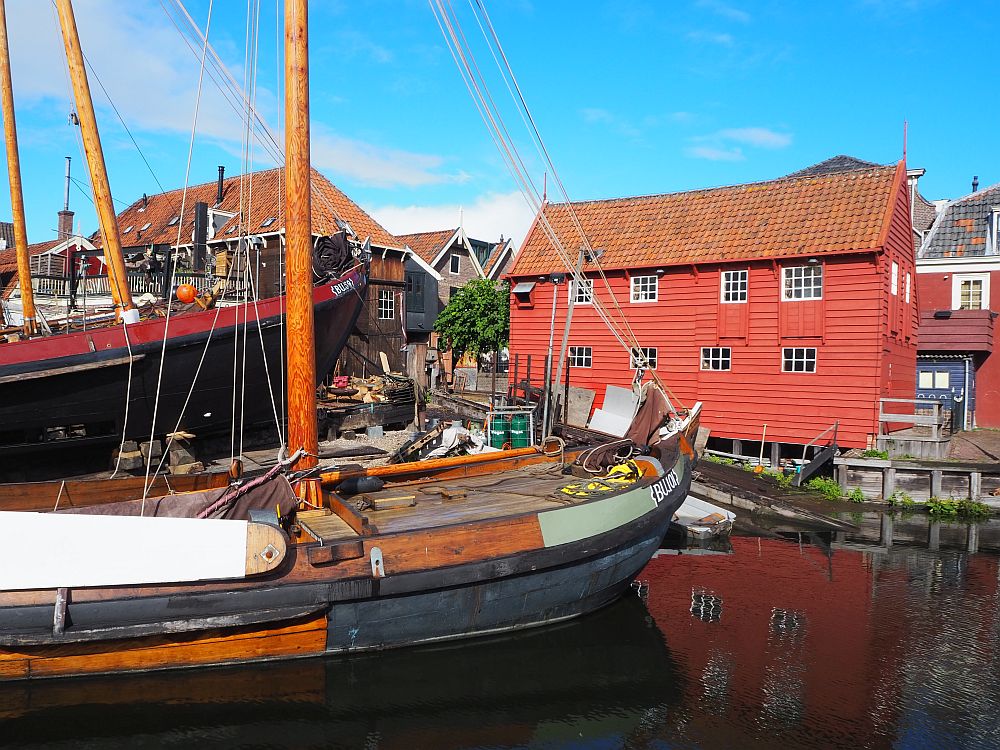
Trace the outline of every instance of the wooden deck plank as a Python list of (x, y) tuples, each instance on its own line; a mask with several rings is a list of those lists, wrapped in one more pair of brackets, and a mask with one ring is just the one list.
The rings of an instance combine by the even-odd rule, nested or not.
[(358, 538), (358, 534), (342, 519), (328, 509), (304, 511), (297, 513), (297, 522), (311, 535), (324, 543)]

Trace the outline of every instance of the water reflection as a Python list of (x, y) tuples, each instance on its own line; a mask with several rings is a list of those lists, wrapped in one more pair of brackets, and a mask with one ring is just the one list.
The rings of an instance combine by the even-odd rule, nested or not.
[(170, 673), (134, 678), (80, 679), (0, 687), (0, 744), (4, 747), (60, 747), (208, 746), (388, 748), (565, 747), (585, 742), (596, 747), (646, 746), (664, 731), (668, 708), (677, 704), (685, 683), (642, 602), (634, 596), (580, 621), (500, 639), (436, 648), (412, 649), (344, 659), (312, 660), (242, 668)]
[[(881, 519), (872, 517), (854, 534), (841, 537), (794, 535), (788, 539), (733, 538), (730, 555), (697, 549), (659, 556), (643, 571), (646, 605), (635, 596), (580, 622), (496, 640), (357, 657), (130, 678), (73, 680), (0, 687), (0, 745), (7, 747), (166, 747), (525, 748), (996, 748), (1000, 730), (1000, 570), (997, 555), (967, 552), (967, 541), (954, 549), (907, 542), (907, 525), (893, 525), (894, 544), (887, 546)], [(961, 536), (942, 530), (940, 540)]]

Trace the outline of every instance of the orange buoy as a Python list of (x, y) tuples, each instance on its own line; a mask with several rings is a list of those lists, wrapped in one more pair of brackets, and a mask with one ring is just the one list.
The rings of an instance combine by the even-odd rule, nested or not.
[(197, 298), (197, 290), (192, 284), (182, 284), (177, 287), (176, 294), (177, 299), (183, 303), (188, 304), (192, 303)]

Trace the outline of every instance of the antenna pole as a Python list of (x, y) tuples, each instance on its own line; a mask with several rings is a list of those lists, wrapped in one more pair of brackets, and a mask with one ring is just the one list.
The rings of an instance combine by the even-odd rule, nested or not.
[(31, 277), (17, 138), (5, 8), (4, 0), (0, 0), (0, 85), (2, 85), (2, 107), (14, 229), (18, 277), (22, 306), (23, 330), (25, 336), (31, 336), (37, 332), (36, 315)]
[(306, 454), (293, 466), (297, 471), (317, 466), (318, 436), (316, 401), (316, 376), (311, 257), (312, 253), (310, 146), (309, 117), (307, 0), (285, 0), (286, 152), (285, 210), (286, 252), (286, 292), (288, 339), (288, 447), (291, 454), (302, 448)]
[(71, 0), (55, 0), (58, 12), (81, 131), (83, 145), (89, 169), (102, 238), (111, 294), (115, 304), (123, 312), (134, 308), (128, 283), (117, 222), (88, 80)]

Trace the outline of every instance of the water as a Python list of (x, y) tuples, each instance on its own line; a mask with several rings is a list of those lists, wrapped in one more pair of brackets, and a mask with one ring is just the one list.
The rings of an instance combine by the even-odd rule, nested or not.
[[(998, 603), (1000, 572), (996, 555), (909, 547), (881, 548), (862, 534), (855, 538), (732, 539), (731, 554), (658, 556), (640, 576), (648, 585), (645, 604), (634, 596), (581, 621), (517, 636), (430, 649), (413, 649), (367, 656), (121, 678), (68, 680), (0, 686), (0, 747), (93, 747), (412, 748), (984, 748), (1000, 746), (1000, 675)], [(965, 527), (940, 537), (959, 539)]]

